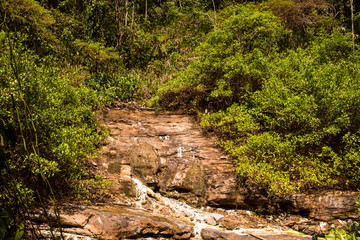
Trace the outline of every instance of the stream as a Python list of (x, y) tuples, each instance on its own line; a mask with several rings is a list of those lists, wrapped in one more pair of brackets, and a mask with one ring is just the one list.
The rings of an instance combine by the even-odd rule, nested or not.
[[(101, 122), (111, 130), (109, 139), (101, 149), (100, 154), (92, 163), (94, 171), (110, 183), (109, 195), (110, 199), (88, 206), (73, 206), (61, 212), (61, 224), (65, 226), (63, 234), (66, 239), (106, 239), (194, 239), (215, 240), (219, 239), (240, 240), (283, 240), (310, 239), (313, 233), (325, 233), (331, 226), (344, 227), (360, 217), (356, 213), (357, 207), (354, 201), (358, 193), (346, 192), (334, 192), (314, 194), (294, 194), (274, 202), (261, 195), (256, 195), (239, 181), (233, 159), (217, 147), (215, 136), (204, 133), (191, 116), (185, 114), (169, 112), (159, 112), (127, 106), (110, 109), (104, 113)], [(268, 212), (276, 203), (281, 209), (284, 214), (261, 216), (263, 212)], [(42, 214), (36, 213), (33, 218), (38, 222), (45, 222)], [(41, 231), (49, 231), (45, 223)], [(256, 213), (247, 209), (256, 209)]]
[[(176, 217), (190, 221), (194, 226), (195, 239), (201, 239), (201, 230), (206, 228), (215, 229), (219, 229), (222, 228), (215, 223), (226, 215), (234, 214), (235, 210), (228, 210), (222, 209), (220, 210), (226, 214), (212, 213), (207, 211), (203, 208), (195, 208), (185, 203), (172, 198), (164, 197), (160, 193), (156, 193), (136, 178), (132, 178), (132, 180), (136, 185), (136, 193), (137, 197), (136, 206), (139, 208), (143, 208), (142, 203), (149, 200), (152, 204), (153, 212), (157, 213), (156, 209), (159, 209), (160, 206), (164, 206), (172, 210), (176, 215)], [(296, 236), (302, 239), (311, 239), (311, 236), (306, 235), (290, 229), (284, 230), (282, 227), (274, 227), (256, 228), (241, 228), (234, 230), (227, 230), (227, 232), (236, 233), (236, 234), (245, 236), (249, 235), (259, 239), (265, 239), (256, 235), (258, 234), (262, 236), (267, 235), (289, 235)], [(250, 211), (245, 212), (250, 216), (254, 214), (254, 213)], [(210, 221), (214, 224), (209, 224)], [(305, 222), (308, 219), (304, 219)]]

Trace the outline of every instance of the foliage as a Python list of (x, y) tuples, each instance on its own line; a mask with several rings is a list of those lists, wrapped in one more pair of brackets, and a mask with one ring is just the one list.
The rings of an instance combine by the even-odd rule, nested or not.
[[(355, 222), (355, 223), (349, 226), (349, 233), (343, 229), (338, 230), (333, 228), (331, 230), (330, 228), (329, 234), (325, 235), (325, 239), (328, 240), (359, 240), (360, 238), (360, 228), (359, 223)], [(315, 240), (319, 239), (318, 238), (316, 235), (312, 238)]]
[(109, 101), (114, 99), (125, 100), (133, 100), (139, 97), (141, 93), (141, 83), (137, 77), (131, 75), (118, 77), (109, 75), (109, 74), (103, 72), (99, 73), (92, 74), (91, 78), (85, 82), (88, 86), (95, 90), (99, 91), (102, 96)]
[(289, 193), (312, 189), (340, 187), (358, 189), (359, 163), (358, 153), (359, 147), (359, 117), (356, 110), (359, 106), (358, 64), (360, 59), (353, 54), (350, 34), (334, 31), (330, 34), (326, 31), (308, 31), (306, 48), (294, 47), (291, 37), (293, 33), (284, 27), (281, 21), (270, 12), (251, 4), (227, 7), (220, 15), (218, 27), (207, 35), (206, 41), (195, 50), (196, 58), (184, 72), (180, 73), (172, 80), (163, 85), (153, 103), (172, 108), (185, 108), (206, 113), (200, 113), (201, 125), (208, 130), (214, 131), (222, 137), (220, 145), (237, 159), (237, 170), (241, 177), (266, 188), (270, 194)]
[[(281, 41), (286, 37), (288, 33), (279, 20), (270, 11), (262, 11), (252, 4), (246, 5), (239, 5), (225, 9), (222, 16), (223, 20), (216, 29), (208, 34), (206, 41), (199, 46), (196, 51), (196, 61), (192, 62), (190, 67), (182, 73), (175, 79), (159, 90), (165, 102), (160, 104), (165, 104), (168, 97), (171, 101), (171, 106), (175, 107), (186, 106), (189, 102), (196, 107), (215, 109), (221, 106), (225, 107), (230, 106), (233, 101), (246, 98), (248, 92), (257, 89), (261, 84), (261, 79), (269, 66), (270, 59), (268, 57), (270, 53), (276, 54), (280, 46)], [(177, 94), (172, 91), (179, 88), (183, 90), (183, 94)], [(179, 99), (172, 100), (175, 95), (179, 96)]]
[[(86, 169), (87, 160), (93, 157), (106, 134), (94, 117), (95, 110), (116, 100), (127, 101), (141, 100), (157, 93), (151, 100), (152, 106), (176, 109), (180, 108), (199, 113), (200, 123), (204, 128), (221, 136), (220, 145), (235, 157), (240, 177), (267, 189), (269, 193), (276, 194), (323, 188), (358, 188), (360, 175), (359, 88), (358, 79), (360, 58), (355, 54), (349, 31), (351, 24), (349, 1), (320, 0), (240, 1), (221, 0), (213, 1), (166, 0), (162, 1), (76, 0), (0, 0), (0, 206), (1, 212), (0, 237), (22, 227), (18, 223), (25, 222), (27, 209), (35, 202), (52, 201), (61, 195), (80, 195), (91, 194), (89, 189), (104, 188), (104, 181), (98, 176), (87, 176)], [(355, 14), (355, 34), (358, 30), (359, 16)], [(355, 12), (359, 13), (360, 5), (355, 3)]]

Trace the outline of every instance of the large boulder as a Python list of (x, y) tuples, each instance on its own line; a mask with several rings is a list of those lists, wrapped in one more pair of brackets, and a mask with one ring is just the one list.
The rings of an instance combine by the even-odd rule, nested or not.
[[(97, 207), (82, 209), (76, 209), (61, 211), (60, 218), (60, 222), (64, 234), (70, 233), (76, 235), (80, 235), (108, 240), (145, 238), (150, 237), (156, 238), (183, 239), (190, 239), (194, 234), (194, 230), (192, 226), (176, 219), (165, 217), (145, 211), (122, 206), (110, 206), (101, 208)], [(49, 218), (54, 222), (58, 222), (57, 217), (52, 211), (48, 211), (47, 216), (40, 211), (32, 215), (32, 218), (38, 222), (48, 222)]]

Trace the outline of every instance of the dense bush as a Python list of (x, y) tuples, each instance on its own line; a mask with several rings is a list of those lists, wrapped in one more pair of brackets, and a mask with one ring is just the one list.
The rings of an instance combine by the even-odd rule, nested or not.
[(216, 30), (208, 34), (206, 41), (194, 52), (197, 57), (184, 73), (180, 73), (177, 77), (163, 86), (154, 102), (167, 107), (182, 107), (209, 112), (200, 114), (201, 123), (204, 128), (215, 131), (222, 136), (221, 145), (236, 158), (238, 173), (244, 178), (261, 185), (273, 194), (294, 192), (302, 190), (339, 187), (357, 189), (359, 185), (359, 115), (357, 110), (360, 106), (359, 97), (359, 58), (353, 55), (350, 35), (334, 31), (330, 34), (320, 31), (307, 33), (312, 35), (307, 43), (308, 48), (294, 48), (290, 42), (291, 31), (286, 29), (280, 20), (271, 13), (253, 5), (249, 4), (232, 7), (224, 10), (223, 19)]
[[(51, 183), (52, 188), (64, 191), (76, 190), (77, 180), (83, 178), (85, 160), (92, 157), (103, 136), (97, 122), (94, 117), (94, 108), (100, 104), (95, 91), (88, 88), (76, 78), (80, 77), (74, 72), (67, 76), (64, 72), (64, 68), (52, 57), (40, 58), (31, 51), (25, 49), (20, 42), (13, 41), (14, 34), (10, 33), (2, 48), (0, 74), (1, 72), (0, 125), (0, 132), (2, 141), (1, 176), (1, 206), (9, 204), (16, 194), (8, 190), (17, 185), (16, 191), (23, 192), (28, 192), (25, 198), (37, 197), (35, 190), (43, 191), (50, 187), (43, 182), (44, 178)], [(65, 71), (75, 71), (75, 69), (68, 69)]]
[[(268, 11), (262, 11), (254, 5), (238, 5), (236, 6), (227, 8), (221, 16), (223, 20), (216, 29), (208, 34), (206, 41), (199, 46), (196, 51), (196, 60), (192, 62), (190, 67), (179, 75), (175, 80), (170, 82), (160, 90), (160, 94), (164, 94), (161, 99), (167, 100), (167, 98), (172, 99), (174, 95), (179, 97), (176, 102), (172, 100), (171, 105), (175, 107), (192, 105), (196, 107), (215, 109), (222, 107), (230, 106), (232, 102), (247, 98), (247, 93), (256, 90), (261, 84), (262, 79), (267, 72), (271, 59), (276, 53), (280, 46), (280, 44), (287, 35), (287, 31), (281, 24), (280, 20)], [(173, 88), (176, 92), (178, 88), (183, 89), (183, 94), (173, 94)]]
[(98, 91), (101, 96), (103, 96), (105, 101), (112, 101), (116, 99), (127, 101), (130, 101), (140, 97), (141, 83), (139, 79), (131, 75), (118, 77), (112, 76), (107, 73), (101, 72), (92, 74), (90, 78), (86, 80), (86, 85), (90, 86), (93, 89)]

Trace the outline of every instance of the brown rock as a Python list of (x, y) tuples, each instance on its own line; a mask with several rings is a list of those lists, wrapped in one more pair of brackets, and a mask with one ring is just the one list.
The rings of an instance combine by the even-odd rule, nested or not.
[(246, 235), (240, 235), (233, 233), (229, 233), (221, 230), (206, 228), (205, 228), (201, 230), (201, 237), (205, 240), (253, 240), (254, 238), (250, 236)]
[(124, 207), (114, 207), (101, 210), (85, 210), (86, 214), (91, 212), (92, 216), (85, 228), (94, 234), (97, 238), (109, 240), (116, 239), (150, 237), (169, 237), (173, 239), (189, 239), (193, 234), (193, 228), (190, 226), (178, 220), (163, 217), (159, 215), (151, 214), (147, 212)]
[[(97, 239), (106, 239), (106, 240), (131, 238), (132, 239), (151, 237), (157, 238), (184, 239), (188, 239), (195, 235), (193, 227), (179, 220), (165, 217), (145, 211), (122, 206), (108, 206), (103, 208), (95, 207), (84, 210), (76, 209), (61, 211), (60, 222), (63, 228), (64, 234), (70, 233), (84, 236), (94, 237)], [(32, 215), (32, 219), (38, 222), (43, 222), (47, 223), (48, 219), (40, 210), (38, 213)], [(51, 221), (56, 222), (56, 217), (54, 212), (49, 210), (48, 215)]]
[[(119, 173), (122, 164), (130, 164), (134, 174), (141, 178), (152, 187), (159, 187), (162, 193), (185, 199), (188, 203), (198, 205), (207, 204), (225, 207), (238, 207), (245, 206), (244, 202), (246, 190), (240, 188), (233, 161), (225, 156), (223, 152), (214, 145), (216, 140), (212, 137), (205, 137), (201, 129), (194, 125), (190, 116), (165, 112), (117, 110), (112, 109), (105, 116), (106, 122), (114, 122), (108, 125), (114, 133), (111, 148), (117, 152), (116, 157), (107, 158), (110, 173)], [(121, 134), (117, 134), (118, 129), (121, 129)]]
[(359, 214), (356, 213), (357, 209), (355, 200), (357, 196), (357, 193), (351, 192), (326, 192), (328, 193), (316, 194), (295, 194), (289, 197), (288, 200), (291, 204), (287, 210), (296, 213), (302, 213), (307, 212), (309, 217), (317, 220), (324, 221), (329, 221), (337, 218), (340, 219), (355, 219), (359, 218)]
[(220, 219), (220, 225), (225, 228), (231, 230), (241, 227), (243, 222), (238, 218), (233, 215), (227, 215), (227, 216)]
[(133, 149), (130, 154), (129, 158), (131, 167), (135, 175), (137, 175), (141, 178), (147, 183), (156, 183), (157, 181), (157, 177), (156, 175), (160, 167), (160, 160), (153, 147), (153, 146), (147, 143), (141, 143), (141, 144), (137, 146), (133, 146)]

